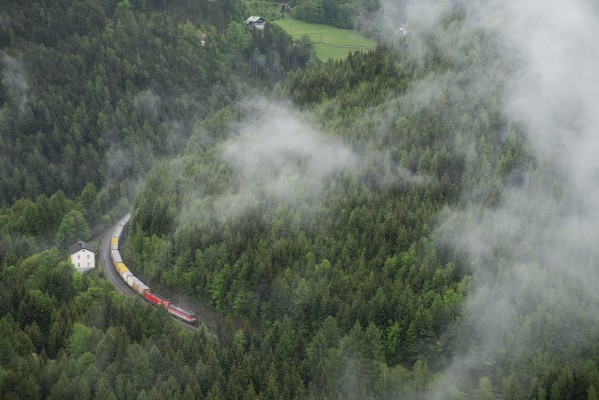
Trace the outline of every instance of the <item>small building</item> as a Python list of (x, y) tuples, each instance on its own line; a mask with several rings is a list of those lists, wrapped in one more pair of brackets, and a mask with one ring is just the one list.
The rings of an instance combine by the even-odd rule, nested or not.
[(399, 36), (400, 35), (406, 35), (408, 32), (408, 24), (406, 23), (400, 25), (399, 26), (394, 33)]
[(246, 26), (249, 28), (253, 29), (264, 30), (265, 24), (265, 19), (261, 17), (257, 16), (250, 16), (246, 21)]
[(71, 256), (71, 260), (77, 271), (81, 272), (85, 272), (94, 268), (95, 268), (95, 248), (91, 245), (80, 240), (77, 243), (69, 247), (69, 251)]

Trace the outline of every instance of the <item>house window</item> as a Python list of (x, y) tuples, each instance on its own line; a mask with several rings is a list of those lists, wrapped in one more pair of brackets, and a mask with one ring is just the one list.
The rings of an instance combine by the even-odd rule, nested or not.
[(89, 253), (87, 256), (88, 260), (90, 257)]
[(78, 255), (78, 259), (80, 259), (80, 255)]
[(90, 263), (88, 261), (87, 266), (90, 267)]
[(78, 263), (78, 268), (80, 268), (80, 263)]

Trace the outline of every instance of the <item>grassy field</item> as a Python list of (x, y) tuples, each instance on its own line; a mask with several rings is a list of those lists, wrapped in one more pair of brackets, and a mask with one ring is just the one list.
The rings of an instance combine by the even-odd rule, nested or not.
[(325, 61), (330, 58), (335, 59), (342, 59), (346, 57), (350, 51), (354, 51), (358, 50), (365, 51), (372, 49), (376, 46), (376, 41), (363, 36), (356, 31), (341, 29), (325, 25), (308, 23), (288, 17), (271, 22), (277, 24), (290, 34), (294, 39), (298, 39), (303, 35), (308, 35), (315, 45), (316, 53), (321, 60)]

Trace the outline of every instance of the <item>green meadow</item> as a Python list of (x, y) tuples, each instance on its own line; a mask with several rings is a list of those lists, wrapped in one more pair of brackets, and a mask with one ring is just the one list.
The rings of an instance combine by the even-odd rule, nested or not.
[(346, 57), (350, 51), (367, 51), (377, 46), (375, 41), (362, 35), (356, 31), (337, 28), (326, 25), (309, 23), (305, 22), (290, 17), (286, 17), (272, 22), (280, 26), (293, 37), (294, 41), (304, 35), (308, 35), (315, 46), (316, 53), (321, 60), (325, 61), (329, 59), (342, 59)]

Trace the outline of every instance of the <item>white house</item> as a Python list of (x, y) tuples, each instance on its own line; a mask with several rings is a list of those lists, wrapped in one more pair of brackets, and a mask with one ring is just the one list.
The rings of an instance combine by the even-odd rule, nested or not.
[(257, 16), (250, 16), (246, 21), (246, 26), (253, 29), (264, 30), (265, 24), (265, 19), (261, 17)]
[(84, 272), (95, 268), (95, 248), (91, 245), (87, 243), (80, 240), (75, 244), (69, 247), (69, 249), (71, 256), (71, 260), (77, 271)]

